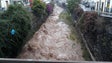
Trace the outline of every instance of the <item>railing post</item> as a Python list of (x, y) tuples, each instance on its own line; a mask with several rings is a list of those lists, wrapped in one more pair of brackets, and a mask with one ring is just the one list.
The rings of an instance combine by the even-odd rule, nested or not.
[(100, 15), (101, 7), (100, 9), (101, 4), (101, 0), (99, 0), (98, 9), (98, 15)]

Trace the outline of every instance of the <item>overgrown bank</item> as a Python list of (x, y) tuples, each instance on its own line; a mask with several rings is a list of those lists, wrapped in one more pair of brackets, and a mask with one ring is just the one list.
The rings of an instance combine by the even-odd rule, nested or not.
[(21, 5), (18, 4), (14, 5), (10, 5), (6, 11), (0, 14), (0, 32), (1, 30), (0, 37), (1, 37), (0, 42), (0, 58), (16, 58), (25, 44), (26, 44), (27, 41), (31, 39), (33, 35), (40, 27), (46, 20), (48, 16), (52, 13), (53, 9), (53, 7), (54, 7), (52, 3), (49, 3), (49, 6), (47, 7), (48, 4), (46, 4), (39, 0), (35, 0), (35, 3), (33, 3), (32, 10), (33, 12), (32, 13), (27, 10)]
[[(72, 12), (70, 12), (73, 18), (74, 19), (78, 21), (75, 21), (76, 29), (77, 27), (82, 34), (83, 34), (83, 38), (85, 39), (87, 44), (95, 59), (95, 60), (100, 61), (111, 61), (112, 59), (112, 52), (111, 54), (112, 50), (112, 30), (111, 32), (112, 24), (112, 19), (100, 17), (96, 14), (98, 13), (92, 12), (83, 12), (83, 10), (79, 7), (71, 7), (72, 9)], [(70, 10), (71, 10), (71, 9), (67, 8)]]
[(0, 56), (1, 58), (5, 58), (12, 57), (10, 58), (16, 57), (18, 53), (22, 46), (22, 44), (23, 44), (26, 37), (31, 27), (30, 26), (31, 19), (30, 17), (30, 13), (25, 10), (21, 5), (11, 5), (5, 12), (1, 14), (0, 19), (1, 19), (0, 22), (0, 32), (1, 30), (0, 35), (1, 39), (0, 40)]
[(107, 23), (107, 20), (104, 20), (104, 18), (98, 16), (97, 13), (93, 12), (82, 12), (84, 13), (78, 11), (75, 12), (78, 13), (76, 12), (82, 13), (82, 15), (76, 18), (78, 18), (78, 19), (76, 23), (76, 27), (80, 29), (81, 33), (82, 33), (84, 38), (85, 38), (87, 44), (95, 59), (95, 60), (100, 61), (111, 61), (112, 59), (112, 55), (111, 57), (112, 53), (111, 55), (112, 50), (111, 45), (112, 47), (112, 43), (111, 40), (112, 42), (112, 37), (110, 33), (107, 32), (110, 32), (106, 30), (108, 29), (105, 29), (110, 27), (106, 27), (112, 23), (108, 23), (109, 21)]
[(67, 12), (68, 12), (67, 16), (69, 13), (69, 17), (72, 19), (67, 21), (72, 24), (69, 24), (72, 31), (71, 36), (70, 36), (73, 40), (75, 36), (76, 40), (77, 38), (77, 41), (81, 43), (82, 48), (83, 52), (83, 56), (86, 61), (88, 61), (92, 60), (90, 55), (85, 45), (85, 43), (84, 43), (82, 38), (81, 35), (77, 29), (76, 25), (77, 25), (79, 18), (80, 17), (82, 16), (83, 12), (83, 10), (80, 10), (80, 8), (78, 4), (80, 3), (80, 0), (69, 0), (68, 2), (67, 9), (68, 7)]
[[(75, 26), (74, 22), (70, 14), (67, 10), (64, 10), (60, 15), (60, 19), (64, 19), (62, 21), (66, 23), (68, 26), (69, 24), (69, 28), (71, 31), (70, 36), (68, 38), (74, 41), (75, 43), (75, 41), (81, 45), (81, 48), (83, 55), (82, 54), (83, 58), (87, 61), (90, 61), (91, 59), (89, 54), (85, 46), (81, 37), (80, 36), (80, 35), (76, 29)], [(76, 46), (75, 44), (74, 46)]]
[(32, 21), (31, 23), (32, 29), (35, 33), (46, 20), (50, 14), (52, 14), (54, 6), (54, 3), (51, 1), (50, 3), (46, 4), (39, 0), (34, 0), (33, 2), (32, 11), (33, 15), (32, 14), (32, 18), (33, 16)]

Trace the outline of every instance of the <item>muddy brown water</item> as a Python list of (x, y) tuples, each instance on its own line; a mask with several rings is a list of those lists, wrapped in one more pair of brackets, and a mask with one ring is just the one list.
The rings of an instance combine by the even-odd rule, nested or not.
[(56, 5), (54, 9), (53, 13), (47, 20), (34, 35), (32, 39), (26, 43), (26, 44), (23, 49), (21, 53), (18, 57), (18, 58), (23, 59), (30, 59), (45, 60), (64, 60), (71, 61), (69, 60), (76, 61), (82, 61), (85, 59), (81, 56), (83, 56), (82, 54), (81, 45), (78, 43), (68, 38), (70, 36), (71, 30), (70, 30), (68, 25), (61, 21), (56, 21), (59, 20), (59, 16), (61, 12), (63, 12), (64, 9), (61, 8)]

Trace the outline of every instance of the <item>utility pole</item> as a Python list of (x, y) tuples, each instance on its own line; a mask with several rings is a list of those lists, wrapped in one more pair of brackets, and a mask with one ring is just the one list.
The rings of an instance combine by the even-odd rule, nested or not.
[(98, 15), (100, 15), (101, 7), (101, 0), (99, 0), (98, 9)]

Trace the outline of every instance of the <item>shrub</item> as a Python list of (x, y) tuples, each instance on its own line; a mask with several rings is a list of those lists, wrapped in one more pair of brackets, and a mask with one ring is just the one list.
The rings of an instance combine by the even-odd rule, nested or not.
[[(2, 19), (0, 21), (0, 32), (1, 30), (0, 37), (1, 37), (0, 42), (0, 57), (4, 58), (11, 57), (16, 57), (16, 56), (21, 48), (27, 35), (29, 30), (30, 30), (30, 22), (31, 20), (29, 16), (29, 13), (24, 9), (23, 8), (21, 5), (10, 5), (7, 11), (4, 12), (1, 16)], [(11, 33), (12, 30), (15, 30), (15, 34), (13, 36)]]
[(72, 13), (73, 12), (75, 8), (77, 8), (80, 1), (81, 0), (67, 0), (68, 4), (67, 6), (68, 10)]
[(79, 22), (78, 27), (79, 25), (80, 30), (84, 35), (84, 36), (88, 41), (89, 39), (88, 43), (91, 50), (93, 51), (94, 45), (92, 44), (96, 43), (97, 38), (97, 34), (96, 21), (98, 15), (96, 14), (98, 13), (92, 12), (85, 12), (82, 18)]
[(46, 5), (46, 11), (49, 16), (53, 11), (54, 5), (50, 3)]
[(73, 15), (75, 19), (76, 20), (80, 19), (84, 12), (82, 8), (79, 7), (75, 9), (73, 13)]
[[(111, 48), (112, 44), (110, 43), (112, 43), (112, 39), (110, 38), (112, 38), (111, 34), (107, 33), (105, 28), (105, 24), (103, 23), (104, 24), (100, 23), (100, 26), (102, 24), (103, 26), (102, 27), (98, 27), (99, 24), (98, 24), (96, 20), (97, 20), (98, 15), (94, 12), (85, 12), (81, 20), (79, 25), (80, 27), (81, 32), (85, 35), (84, 36), (87, 41), (88, 45), (96, 60), (101, 61), (110, 61), (112, 58), (112, 52), (111, 54), (112, 50), (112, 46)], [(104, 29), (103, 27), (104, 25)]]
[(97, 13), (93, 12), (85, 12), (81, 20), (79, 25), (81, 30), (82, 30), (83, 33), (89, 33), (87, 34), (94, 32), (95, 30), (95, 26), (96, 22), (95, 21), (97, 18)]
[(45, 3), (41, 2), (43, 1), (38, 0), (34, 0), (33, 2), (32, 11), (33, 9), (33, 14), (39, 18), (43, 18), (46, 14), (46, 7)]

